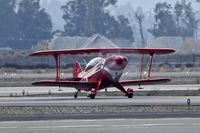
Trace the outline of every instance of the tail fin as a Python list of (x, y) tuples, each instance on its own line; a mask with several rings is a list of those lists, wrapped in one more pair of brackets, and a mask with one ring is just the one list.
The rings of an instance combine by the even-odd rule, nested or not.
[(77, 63), (74, 63), (73, 70), (73, 78), (78, 78), (79, 73), (81, 73), (83, 71), (79, 62), (75, 62)]

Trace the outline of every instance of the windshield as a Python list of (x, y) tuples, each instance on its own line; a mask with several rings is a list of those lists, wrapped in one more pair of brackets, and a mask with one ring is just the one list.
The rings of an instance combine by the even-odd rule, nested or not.
[(100, 57), (99, 57), (92, 59), (86, 66), (85, 72), (86, 71), (87, 71), (97, 64), (102, 63), (104, 59)]

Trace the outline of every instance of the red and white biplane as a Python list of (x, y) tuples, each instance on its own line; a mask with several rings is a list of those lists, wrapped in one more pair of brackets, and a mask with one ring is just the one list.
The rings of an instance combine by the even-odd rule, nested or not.
[[(94, 99), (98, 91), (105, 89), (109, 87), (115, 87), (124, 93), (129, 98), (133, 98), (133, 89), (126, 89), (122, 86), (139, 85), (144, 85), (162, 83), (171, 81), (167, 78), (153, 78), (150, 76), (152, 64), (152, 62), (154, 55), (158, 55), (169, 54), (176, 51), (172, 49), (160, 49), (146, 48), (142, 49), (120, 48), (92, 48), (90, 49), (66, 50), (55, 50), (39, 51), (30, 55), (33, 56), (47, 56), (51, 55), (55, 58), (56, 66), (56, 76), (55, 80), (45, 80), (33, 83), (33, 85), (44, 86), (49, 86), (70, 87), (74, 87), (77, 91), (74, 96), (74, 98), (77, 98), (79, 92), (83, 90), (89, 92), (89, 98)], [(131, 80), (120, 80), (121, 77), (128, 63), (128, 58), (121, 54), (136, 54), (147, 55), (150, 57), (149, 61), (148, 74), (145, 79)], [(103, 57), (97, 57), (93, 59), (87, 64), (85, 69), (83, 70), (81, 66), (78, 62), (74, 63), (73, 70), (73, 78), (60, 79), (60, 55), (71, 55), (90, 54), (94, 53), (100, 53), (104, 55), (107, 55), (111, 53), (118, 54), (116, 55), (112, 55)], [(141, 71), (142, 74), (142, 68)], [(143, 57), (142, 60), (143, 62)]]

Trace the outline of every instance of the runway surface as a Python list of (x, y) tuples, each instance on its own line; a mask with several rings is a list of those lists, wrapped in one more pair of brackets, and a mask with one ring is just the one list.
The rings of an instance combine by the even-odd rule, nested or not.
[[(23, 71), (25, 72), (11, 73), (12, 72), (8, 73), (0, 73), (0, 77), (9, 79), (10, 78), (29, 78), (31, 79), (36, 78), (34, 79), (43, 78), (55, 78), (55, 72), (47, 72), (39, 73), (27, 71)], [(162, 77), (199, 77), (200, 73), (199, 71), (195, 71), (191, 72), (189, 71), (173, 72), (158, 72), (152, 71), (152, 74), (151, 74), (154, 78), (155, 76)], [(131, 77), (139, 77), (140, 75), (140, 71), (136, 72), (130, 72), (126, 73), (126, 72), (122, 75), (124, 78)], [(72, 77), (72, 73), (61, 73), (61, 75), (60, 76), (64, 78), (67, 77)]]
[[(68, 93), (77, 91), (73, 88), (69, 88), (61, 87), (62, 91), (58, 91), (59, 89), (59, 87), (45, 87), (34, 86), (30, 87), (0, 87), (0, 95), (12, 93), (14, 94), (16, 93), (21, 94), (22, 92), (22, 90), (24, 90), (30, 94), (36, 94), (40, 93), (47, 94), (50, 89), (53, 93), (59, 93), (57, 92), (64, 93)], [(138, 86), (130, 86), (125, 88), (132, 88), (136, 91), (143, 91), (160, 90), (198, 90), (200, 89), (200, 85), (198, 84), (193, 84), (191, 85), (149, 85), (141, 86), (145, 89), (138, 89)], [(110, 87), (112, 88), (108, 88), (108, 91), (119, 91), (114, 87)], [(102, 91), (104, 91), (103, 89)]]
[(167, 118), (163, 119), (104, 119), (98, 120), (100, 119), (84, 120), (60, 120), (38, 121), (18, 121), (4, 122), (0, 122), (0, 128), (1, 132), (5, 133), (9, 133), (13, 132), (18, 133), (40, 133), (38, 132), (47, 133), (56, 133), (54, 132), (64, 133), (68, 132), (71, 133), (75, 132), (88, 133), (102, 133), (106, 132), (113, 133), (117, 133), (121, 132), (128, 133), (134, 133), (132, 132), (139, 133), (185, 133), (199, 133), (200, 129), (200, 119), (198, 118)]
[(187, 99), (190, 99), (191, 103), (191, 105), (200, 105), (200, 96), (176, 97), (168, 96), (135, 96), (134, 98), (130, 99), (124, 96), (115, 96), (117, 97), (109, 96), (97, 96), (96, 99), (92, 99), (85, 97), (80, 97), (76, 99), (72, 97), (25, 97), (11, 98), (13, 97), (5, 98), (0, 98), (0, 106), (90, 106), (117, 105), (122, 105), (120, 106), (127, 105), (187, 105)]

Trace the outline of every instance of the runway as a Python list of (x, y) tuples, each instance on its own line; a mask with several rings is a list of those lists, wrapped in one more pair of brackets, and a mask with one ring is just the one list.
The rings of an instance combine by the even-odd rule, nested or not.
[(95, 133), (100, 133), (104, 132), (115, 133), (123, 132), (128, 133), (162, 133), (191, 133), (189, 132), (195, 133), (199, 133), (200, 127), (200, 119), (198, 118), (167, 118), (163, 119), (104, 119), (98, 120), (100, 119), (84, 120), (60, 120), (38, 121), (21, 121), (1, 122), (0, 124), (0, 128), (1, 132), (6, 133), (14, 132), (19, 133), (34, 133), (38, 132), (47, 133), (53, 133), (57, 132), (62, 133), (68, 132)]
[[(30, 87), (0, 87), (0, 95), (2, 95), (2, 96), (7, 94), (7, 95), (11, 93), (16, 94), (14, 93), (21, 94), (22, 92), (22, 90), (24, 90), (30, 94), (47, 94), (50, 89), (53, 93), (59, 93), (57, 92), (64, 93), (74, 93), (76, 90), (73, 88), (67, 87), (69, 88), (61, 87), (62, 91), (58, 91), (59, 89), (59, 87), (46, 87), (32, 86)], [(199, 90), (200, 86), (199, 84), (191, 84), (189, 85), (149, 85), (141, 86), (145, 89), (138, 89), (138, 86), (130, 86), (125, 88), (132, 88), (136, 91), (144, 91), (161, 90), (194, 90)], [(107, 89), (109, 90), (107, 91), (118, 91), (115, 87), (111, 87)], [(104, 91), (103, 89), (102, 91)]]
[(130, 99), (124, 96), (97, 96), (96, 99), (92, 99), (85, 97), (80, 97), (76, 99), (72, 97), (18, 97), (12, 98), (14, 97), (4, 98), (0, 98), (0, 106), (100, 106), (119, 105), (123, 106), (128, 105), (187, 105), (187, 99), (190, 99), (191, 103), (191, 105), (200, 105), (200, 96), (179, 96), (181, 97), (175, 96), (135, 96), (134, 98)]

